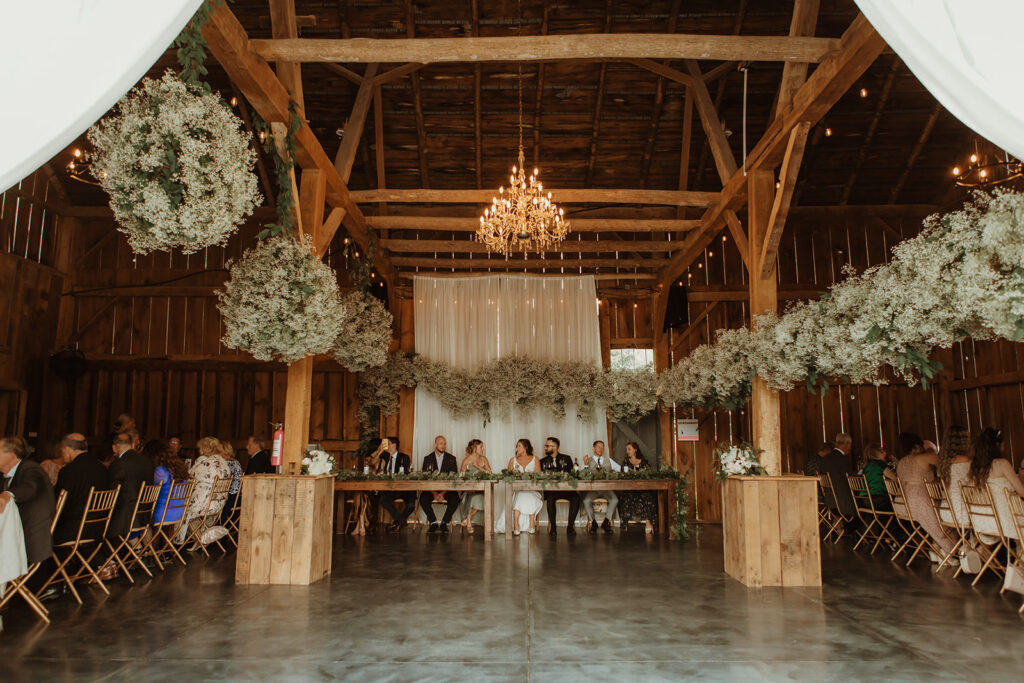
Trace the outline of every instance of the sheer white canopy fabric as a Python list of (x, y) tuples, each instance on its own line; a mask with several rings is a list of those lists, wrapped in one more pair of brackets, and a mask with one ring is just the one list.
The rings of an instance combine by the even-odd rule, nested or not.
[[(414, 314), (416, 351), (428, 359), (445, 362), (460, 368), (474, 370), (489, 361), (507, 357), (526, 356), (541, 360), (583, 360), (601, 366), (600, 340), (595, 281), (592, 276), (562, 278), (498, 275), (481, 277), (449, 278), (416, 277), (414, 281)], [(486, 456), (495, 470), (503, 469), (514, 454), (515, 443), (520, 437), (532, 440), (536, 455), (541, 456), (545, 438), (555, 436), (561, 440), (561, 450), (580, 460), (596, 439), (606, 440), (605, 410), (595, 410), (592, 420), (585, 422), (577, 419), (575, 406), (567, 406), (565, 418), (557, 419), (541, 408), (524, 417), (512, 410), (509, 419), (492, 419), (486, 426), (480, 416), (454, 418), (426, 388), (416, 388), (413, 444), (401, 444), (412, 457), (415, 469), (421, 469), (423, 457), (432, 450), (435, 436), (445, 435), (449, 451), (462, 460), (467, 442), (475, 437), (484, 440)]]
[(200, 6), (202, 0), (162, 0), (158, 2), (134, 0), (10, 0), (0, 3), (0, 62), (4, 65), (0, 81), (0, 89), (5, 95), (5, 106), (0, 107), (0, 130), (5, 131), (4, 150), (0, 157), (0, 192), (9, 188), (57, 154), (114, 105), (135, 84), (160, 57)]
[(864, 15), (922, 83), (948, 111), (982, 136), (1019, 158), (1024, 158), (1024, 91), (1019, 62), (1020, 33), (1024, 23), (1024, 2), (1016, 0), (855, 0)]

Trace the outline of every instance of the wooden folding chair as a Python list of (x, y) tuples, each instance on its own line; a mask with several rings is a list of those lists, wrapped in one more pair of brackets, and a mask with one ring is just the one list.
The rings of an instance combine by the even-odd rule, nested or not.
[(242, 478), (239, 483), (239, 488), (225, 519), (224, 526), (229, 532), (224, 538), (238, 549), (238, 535), (240, 531), (240, 518), (242, 495), (245, 480)]
[(828, 540), (831, 535), (835, 534), (834, 543), (838, 542), (845, 533), (845, 523), (852, 521), (852, 517), (847, 518), (840, 510), (837, 497), (829, 473), (818, 474), (819, 483), (825, 506), (825, 517), (827, 528), (822, 540)]
[[(151, 536), (140, 554), (144, 556), (148, 554), (153, 558), (161, 570), (165, 569), (164, 558), (175, 557), (184, 566), (186, 561), (172, 541), (185, 521), (185, 516), (194, 492), (194, 481), (175, 481), (170, 484), (167, 499), (159, 520), (153, 519)], [(171, 510), (180, 510), (181, 514), (177, 519), (169, 520)]]
[[(112, 513), (120, 491), (120, 485), (114, 489), (101, 491), (91, 488), (83, 514), (78, 526), (78, 530), (74, 539), (54, 546), (54, 557), (58, 567), (40, 589), (40, 593), (51, 585), (63, 581), (79, 604), (84, 604), (75, 586), (75, 582), (89, 575), (108, 596), (109, 591), (90, 563), (105, 545), (104, 540)], [(69, 573), (68, 568), (72, 560), (77, 560), (80, 566), (74, 574)], [(91, 553), (86, 549), (91, 546)]]
[(105, 542), (111, 551), (111, 558), (115, 560), (130, 582), (135, 583), (130, 571), (134, 566), (138, 565), (152, 578), (152, 572), (145, 565), (140, 554), (136, 550), (137, 546), (141, 552), (145, 548), (144, 534), (149, 530), (152, 520), (154, 508), (162, 486), (161, 484), (142, 485), (135, 503), (129, 529), (123, 537), (115, 538), (104, 538)]
[(895, 562), (897, 557), (905, 550), (914, 548), (905, 566), (910, 565), (918, 554), (925, 553), (929, 550), (935, 551), (927, 534), (914, 519), (907, 503), (901, 480), (885, 478), (885, 483), (892, 502), (894, 513), (894, 518), (907, 537), (905, 542), (892, 554), (891, 561)]
[(1001, 578), (1005, 573), (1005, 567), (998, 559), (999, 551), (1005, 549), (1009, 552), (1009, 545), (1001, 524), (989, 485), (977, 486), (961, 483), (961, 489), (969, 517), (976, 536), (982, 534), (995, 538), (993, 544), (985, 543), (990, 554), (971, 585), (975, 586), (987, 569)]
[[(48, 610), (33, 592), (29, 590), (26, 584), (39, 569), (43, 562), (35, 562), (28, 566), (26, 573), (7, 583), (5, 592), (0, 598), (0, 610), (12, 600), (15, 595), (20, 595), (28, 604), (33, 611), (48, 624), (50, 623)], [(51, 537), (61, 516), (67, 498), (67, 491), (62, 490), (56, 501), (54, 517), (50, 529)]]
[(948, 564), (952, 567), (955, 563), (957, 568), (954, 578), (962, 571), (959, 561), (959, 554), (965, 543), (965, 530), (958, 520), (949, 497), (947, 488), (942, 480), (938, 480), (931, 482), (925, 482), (926, 489), (934, 511), (942, 527), (950, 529), (955, 532), (956, 541), (953, 547), (941, 560), (938, 566), (939, 570)]
[(864, 541), (873, 539), (875, 541), (870, 552), (873, 553), (884, 538), (881, 531), (881, 523), (875, 511), (868, 487), (866, 478), (862, 475), (855, 475), (847, 474), (847, 478), (854, 501), (856, 514), (863, 528), (852, 550), (856, 550)]
[[(209, 558), (209, 553), (206, 546), (201, 540), (203, 533), (219, 525), (220, 515), (231, 485), (233, 477), (229, 476), (224, 478), (217, 478), (214, 482), (208, 499), (201, 514), (188, 521), (189, 527), (189, 532), (183, 545), (187, 545), (191, 540)], [(225, 546), (220, 542), (224, 539), (219, 539), (215, 542), (222, 551), (226, 552)]]
[[(1010, 518), (1013, 524), (1016, 534), (1017, 543), (1015, 551), (1011, 549), (1011, 554), (1010, 561), (1020, 567), (1024, 567), (1024, 499), (1017, 495), (1015, 491), (1007, 488), (1004, 493), (1008, 501)], [(1024, 604), (1023, 602), (1018, 612), (1024, 615)]]

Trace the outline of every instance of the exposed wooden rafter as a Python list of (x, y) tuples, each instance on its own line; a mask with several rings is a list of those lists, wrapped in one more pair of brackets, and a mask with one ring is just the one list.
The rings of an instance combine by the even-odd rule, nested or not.
[[(783, 72), (776, 100), (775, 114), (776, 118), (792, 104), (793, 97), (801, 85), (805, 82), (808, 70), (808, 63), (788, 62), (783, 66)], [(795, 0), (789, 35), (793, 37), (798, 36), (813, 36), (816, 28), (820, 0)]]
[[(629, 232), (679, 232), (691, 230), (699, 225), (699, 220), (667, 219), (580, 219), (572, 219), (572, 233)], [(475, 217), (451, 216), (388, 215), (390, 216), (368, 216), (367, 221), (377, 230), (411, 230), (457, 232), (474, 232), (479, 226), (479, 219)]]
[(393, 262), (396, 267), (445, 268), (467, 269), (472, 268), (490, 268), (504, 270), (520, 270), (598, 268), (630, 268), (651, 269), (656, 268), (666, 260), (650, 256), (640, 259), (588, 258), (541, 258), (536, 254), (530, 254), (528, 259), (523, 260), (514, 256), (507, 260), (496, 254), (494, 258), (479, 258), (475, 259), (442, 257), (394, 257)]
[(769, 277), (774, 270), (777, 252), (792, 199), (805, 147), (810, 126), (809, 122), (802, 122), (792, 129), (779, 174), (778, 186), (775, 192), (761, 251), (756, 265), (749, 264), (748, 268), (759, 270), (761, 279)]
[[(269, 0), (272, 37), (276, 39), (297, 39), (298, 33), (294, 0)], [(301, 64), (296, 60), (278, 59), (276, 63), (276, 70), (278, 77), (300, 109), (304, 110), (304, 95), (302, 87), (301, 70)]]
[[(578, 203), (652, 204), (657, 205), (707, 207), (720, 199), (717, 192), (627, 189), (547, 189), (552, 195), (553, 202), (564, 204)], [(351, 199), (359, 204), (384, 201), (398, 203), (489, 204), (495, 193), (492, 189), (467, 189), (435, 190), (424, 188), (416, 189), (359, 190), (351, 192)]]
[[(608, 253), (620, 251), (652, 252), (658, 253), (672, 251), (681, 247), (682, 242), (668, 242), (652, 240), (570, 240), (559, 243), (545, 252), (549, 254), (564, 252), (568, 254), (585, 253)], [(392, 253), (425, 253), (429, 252), (460, 253), (489, 253), (488, 247), (481, 242), (464, 239), (458, 240), (382, 239), (380, 243)]]
[(826, 38), (776, 36), (738, 36), (726, 35), (617, 33), (613, 34), (572, 34), (568, 35), (398, 39), (273, 39), (252, 41), (254, 51), (265, 59), (276, 61), (353, 63), (384, 62), (414, 62), (419, 63), (547, 61), (573, 59), (687, 59), (818, 63), (835, 48), (837, 40)]
[(352, 110), (345, 124), (342, 138), (335, 156), (334, 164), (342, 180), (347, 183), (350, 179), (353, 165), (365, 124), (366, 119), (376, 90), (373, 79), (379, 67), (377, 63), (372, 63), (367, 66), (357, 93)]

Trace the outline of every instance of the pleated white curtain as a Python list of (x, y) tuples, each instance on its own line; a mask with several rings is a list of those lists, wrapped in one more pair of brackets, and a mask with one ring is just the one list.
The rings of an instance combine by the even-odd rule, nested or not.
[[(416, 277), (414, 283), (415, 350), (428, 359), (445, 362), (470, 371), (494, 359), (519, 356), (545, 360), (583, 360), (600, 367), (601, 359), (596, 287), (592, 276), (558, 278), (505, 275), (453, 278)], [(415, 389), (414, 443), (401, 445), (412, 456), (415, 469), (421, 469), (423, 457), (432, 450), (434, 437), (441, 434), (448, 439), (448, 450), (462, 460), (467, 442), (475, 437), (484, 440), (486, 456), (497, 471), (503, 468), (513, 456), (515, 443), (520, 437), (532, 440), (536, 455), (541, 456), (545, 438), (555, 436), (561, 440), (561, 450), (580, 460), (595, 439), (606, 440), (605, 410), (595, 410), (592, 421), (579, 421), (574, 406), (567, 406), (564, 419), (556, 419), (543, 409), (521, 417), (514, 409), (508, 419), (495, 418), (485, 426), (482, 416), (453, 417), (427, 389)]]

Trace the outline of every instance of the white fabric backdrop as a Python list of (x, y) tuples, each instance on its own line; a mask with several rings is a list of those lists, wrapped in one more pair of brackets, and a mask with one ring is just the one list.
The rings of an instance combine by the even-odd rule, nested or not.
[[(600, 340), (595, 281), (592, 276), (559, 278), (499, 275), (481, 277), (449, 278), (416, 277), (414, 281), (414, 312), (416, 351), (427, 358), (472, 370), (493, 359), (519, 355), (544, 360), (585, 360), (601, 365)], [(514, 454), (515, 443), (520, 437), (530, 439), (538, 456), (542, 455), (544, 441), (549, 435), (561, 439), (561, 450), (581, 461), (595, 439), (607, 440), (605, 410), (595, 410), (594, 419), (586, 423), (576, 418), (575, 406), (567, 406), (565, 419), (554, 419), (542, 408), (523, 418), (513, 409), (509, 420), (494, 419), (485, 426), (481, 417), (453, 418), (426, 389), (417, 388), (415, 393), (414, 444), (402, 444), (402, 450), (412, 456), (414, 469), (421, 469), (423, 457), (432, 450), (435, 436), (444, 435), (448, 441), (448, 450), (462, 460), (467, 442), (474, 437), (484, 440), (486, 456), (495, 470), (503, 469)]]
[(9, 188), (56, 155), (116, 103), (161, 56), (198, 8), (202, 0), (5, 0), (0, 3), (0, 90), (6, 97), (0, 112), (0, 130), (5, 131), (3, 152), (0, 156), (0, 192)]
[(1020, 34), (1024, 24), (1024, 1), (1014, 0), (855, 0), (864, 15), (922, 83), (947, 110), (976, 132), (1019, 158), (1024, 158), (1024, 81), (1020, 73)]

